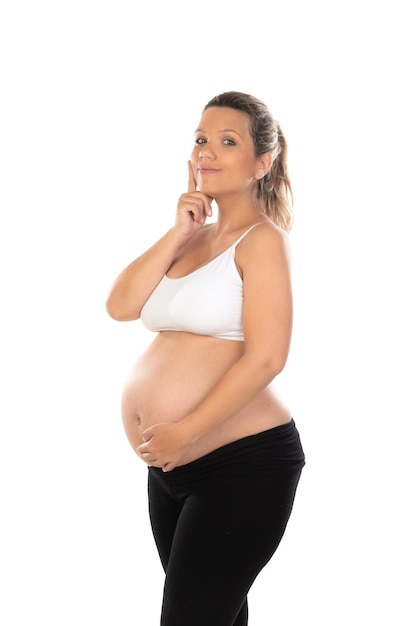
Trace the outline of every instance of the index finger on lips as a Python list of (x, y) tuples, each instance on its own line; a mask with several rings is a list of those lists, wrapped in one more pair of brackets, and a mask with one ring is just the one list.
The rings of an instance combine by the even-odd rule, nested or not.
[(191, 192), (196, 191), (196, 187), (197, 187), (196, 182), (193, 170), (190, 159), (188, 162), (188, 170), (189, 174), (188, 181), (188, 192)]

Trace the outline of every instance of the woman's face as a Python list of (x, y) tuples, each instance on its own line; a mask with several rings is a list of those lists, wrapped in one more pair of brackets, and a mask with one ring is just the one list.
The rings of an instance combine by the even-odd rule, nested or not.
[(216, 196), (251, 191), (255, 178), (261, 178), (263, 174), (260, 170), (260, 159), (256, 158), (252, 139), (249, 133), (249, 124), (247, 116), (242, 112), (226, 107), (209, 107), (203, 114), (195, 134), (195, 144), (191, 156), (191, 161), (197, 185), (200, 191), (216, 199)]

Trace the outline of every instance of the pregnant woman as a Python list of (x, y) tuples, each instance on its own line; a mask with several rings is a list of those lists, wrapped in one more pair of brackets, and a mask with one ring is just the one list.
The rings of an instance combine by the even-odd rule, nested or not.
[[(106, 304), (109, 315), (117, 321), (140, 320), (156, 336), (134, 365), (122, 395), (122, 415), (127, 437), (136, 454), (147, 464), (150, 520), (165, 577), (160, 626), (246, 626), (248, 622), (247, 594), (256, 577), (277, 549), (290, 516), (300, 475), (305, 462), (298, 431), (289, 409), (278, 396), (273, 381), (286, 365), (292, 332), (292, 301), (288, 234), (292, 220), (291, 187), (287, 171), (285, 138), (265, 104), (251, 95), (227, 91), (210, 100), (201, 114), (188, 167), (188, 189), (179, 199), (173, 227), (121, 272), (110, 290)], [(214, 202), (217, 207), (217, 221), (208, 224)], [(167, 145), (167, 153), (173, 155), (176, 151)]]

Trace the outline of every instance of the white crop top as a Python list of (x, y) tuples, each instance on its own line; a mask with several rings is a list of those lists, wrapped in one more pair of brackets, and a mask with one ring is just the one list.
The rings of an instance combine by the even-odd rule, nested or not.
[(254, 224), (231, 246), (206, 264), (182, 277), (176, 278), (163, 277), (142, 308), (141, 319), (145, 327), (153, 332), (166, 331), (181, 331), (238, 341), (244, 341), (242, 322), (243, 292), (243, 283), (235, 263), (235, 250), (237, 245), (256, 224)]

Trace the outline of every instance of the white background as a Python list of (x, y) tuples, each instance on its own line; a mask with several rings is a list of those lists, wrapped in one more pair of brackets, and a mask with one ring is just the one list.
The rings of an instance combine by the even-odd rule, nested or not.
[(296, 316), (293, 344), (287, 368), (278, 381), (302, 435), (307, 460), (289, 527), (279, 550), (257, 580), (250, 594), (251, 626), (417, 625), (416, 588), (416, 516), (417, 255), (416, 251), (417, 167), (416, 23), (410, 2), (337, 1), (249, 3), (216, 0), (210, 3), (177, 2), (5, 0), (0, 8), (1, 294), (1, 441), (1, 587), (0, 620), (3, 625), (157, 626), (163, 577), (147, 519), (146, 469), (127, 444), (120, 421), (119, 398), (126, 372), (152, 336), (138, 322), (119, 324), (107, 317), (104, 305), (108, 288), (119, 271), (171, 226), (178, 195), (185, 189), (193, 133), (205, 102), (224, 90), (247, 91), (266, 101), (282, 125), (289, 143), (296, 220), (292, 235)]

